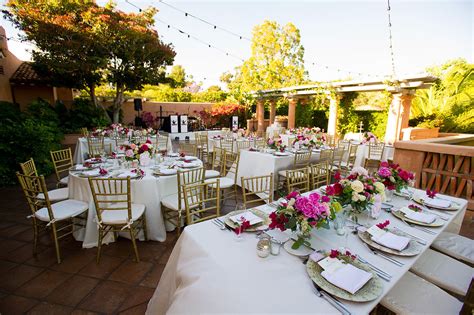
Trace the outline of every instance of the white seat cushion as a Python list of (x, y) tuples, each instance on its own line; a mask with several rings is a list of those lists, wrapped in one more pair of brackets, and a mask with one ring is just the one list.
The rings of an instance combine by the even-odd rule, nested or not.
[[(220, 189), (224, 189), (232, 187), (234, 184), (234, 180), (230, 178), (226, 177), (219, 177), (219, 187)], [(215, 188), (216, 184), (215, 186), (216, 179), (214, 178), (212, 179), (208, 179), (204, 181), (207, 183), (213, 183), (215, 184), (210, 186), (214, 188)]]
[(215, 170), (206, 170), (205, 173), (205, 179), (214, 178), (219, 177), (220, 176), (220, 172), (219, 172)]
[(69, 176), (67, 176), (62, 178), (61, 177), (60, 182), (62, 184), (67, 185), (69, 180)]
[(442, 232), (435, 240), (431, 246), (433, 248), (448, 255), (460, 260), (468, 263), (474, 266), (474, 240), (461, 236), (457, 234), (446, 232)]
[(278, 172), (278, 175), (284, 177), (286, 177), (286, 170), (282, 170)]
[(398, 315), (409, 314), (458, 314), (463, 305), (460, 301), (428, 281), (421, 278), (411, 272), (407, 272), (385, 296), (380, 303), (385, 307)]
[[(52, 204), (51, 207), (54, 218), (58, 221), (77, 216), (82, 213), (88, 209), (88, 204), (84, 202), (71, 199), (66, 200), (62, 201)], [(42, 221), (48, 222), (51, 220), (49, 216), (48, 209), (44, 207), (35, 212), (36, 218)]]
[[(67, 188), (58, 188), (60, 189), (56, 189), (49, 191), (48, 192), (48, 196), (50, 201), (56, 201), (68, 199), (68, 195), (69, 189)], [(44, 195), (45, 194), (41, 193), (39, 194), (38, 194), (37, 198), (42, 199), (44, 199)]]
[[(174, 194), (164, 197), (161, 201), (161, 202), (165, 207), (169, 209), (178, 211), (179, 210), (178, 199), (178, 194)], [(185, 210), (185, 204), (184, 197), (181, 202), (181, 210)], [(195, 205), (191, 208), (193, 208), (197, 207), (197, 205)]]
[(427, 249), (416, 262), (412, 267), (411, 271), (421, 277), (442, 288), (461, 296), (465, 296), (469, 288), (474, 272), (473, 268), (450, 257), (430, 249)]
[[(128, 210), (106, 210), (101, 213), (102, 223), (107, 224), (124, 224), (128, 222)], [(132, 204), (131, 207), (132, 217), (132, 221), (136, 221), (138, 219), (144, 214), (145, 210), (145, 205), (141, 204)]]

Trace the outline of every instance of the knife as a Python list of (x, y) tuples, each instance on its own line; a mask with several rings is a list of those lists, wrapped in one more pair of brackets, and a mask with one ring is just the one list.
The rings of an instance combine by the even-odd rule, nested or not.
[(349, 315), (351, 314), (349, 310), (340, 302), (338, 301), (334, 298), (328, 293), (319, 287), (315, 282), (311, 280), (315, 289), (316, 294), (320, 297), (324, 299), (331, 305), (344, 315)]

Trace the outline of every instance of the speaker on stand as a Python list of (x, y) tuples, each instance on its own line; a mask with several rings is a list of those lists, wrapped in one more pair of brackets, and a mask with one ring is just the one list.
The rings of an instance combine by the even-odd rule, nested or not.
[(143, 122), (143, 121), (140, 115), (140, 111), (142, 111), (142, 99), (140, 98), (135, 98), (134, 101), (134, 110), (137, 111), (137, 114), (135, 118), (135, 126), (142, 127), (144, 127)]

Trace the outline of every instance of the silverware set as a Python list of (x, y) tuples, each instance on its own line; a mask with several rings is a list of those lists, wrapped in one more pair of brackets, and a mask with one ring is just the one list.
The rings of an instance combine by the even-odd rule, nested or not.
[(364, 264), (368, 265), (370, 269), (374, 271), (379, 277), (389, 282), (391, 279), (392, 277), (393, 276), (384, 271), (374, 265), (370, 263), (359, 255), (357, 255), (358, 260)]
[(404, 266), (404, 263), (401, 262), (391, 257), (380, 252), (374, 250), (367, 245), (368, 244), (363, 243), (366, 247), (371, 253), (384, 259), (400, 267)]
[(403, 222), (408, 226), (419, 230), (432, 235), (436, 235), (436, 232), (433, 231), (423, 227), (421, 227), (417, 225), (406, 222), (408, 221), (402, 220), (402, 222)]
[(212, 223), (217, 226), (220, 230), (226, 230), (231, 231), (220, 218), (217, 218), (213, 220), (212, 219)]
[(397, 227), (393, 228), (412, 237), (414, 241), (415, 241), (422, 245), (427, 245), (427, 241), (412, 234), (408, 233), (408, 232)]
[(350, 315), (351, 313), (342, 302), (341, 302), (336, 299), (331, 295), (319, 287), (315, 282), (311, 280), (315, 290), (315, 294), (321, 298), (325, 299), (325, 300), (340, 312), (344, 315)]

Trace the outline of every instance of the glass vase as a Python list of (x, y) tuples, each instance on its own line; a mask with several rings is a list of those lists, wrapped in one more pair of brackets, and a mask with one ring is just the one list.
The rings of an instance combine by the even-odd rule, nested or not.
[(387, 202), (391, 202), (393, 200), (394, 190), (392, 190), (386, 189), (385, 194), (385, 199)]
[(340, 212), (336, 213), (336, 216), (334, 220), (334, 228), (336, 231), (337, 235), (341, 235), (341, 236), (345, 234), (346, 218), (346, 214), (342, 211), (338, 211)]

